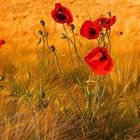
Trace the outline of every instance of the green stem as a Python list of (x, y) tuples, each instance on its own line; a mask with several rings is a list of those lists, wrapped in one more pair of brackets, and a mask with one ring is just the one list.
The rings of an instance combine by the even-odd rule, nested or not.
[(59, 75), (62, 82), (64, 86), (67, 91), (68, 94), (73, 102), (76, 106), (80, 113), (86, 124), (88, 125), (88, 124), (84, 115), (84, 114), (81, 109), (77, 102), (71, 94), (71, 91), (70, 93), (69, 89), (62, 76), (62, 74), (59, 63), (58, 58), (56, 52), (54, 52), (54, 53), (56, 60), (56, 67), (57, 65)]
[[(77, 58), (78, 63), (79, 67), (78, 66), (79, 70), (80, 71), (80, 60), (83, 65), (84, 68), (84, 64), (82, 63), (82, 59), (81, 61), (79, 54), (78, 56), (78, 52), (76, 46), (76, 41), (75, 36), (73, 31), (74, 43), (69, 37), (67, 31), (64, 24), (63, 25), (67, 39), (70, 50), (71, 56), (72, 56), (71, 48), (70, 47), (70, 43), (73, 45)], [(83, 85), (79, 79), (80, 75), (79, 77), (80, 72), (79, 72), (78, 75), (78, 81), (80, 84), (82, 88), (83, 91)], [(72, 63), (74, 64), (73, 59), (72, 57)], [(77, 79), (77, 75), (75, 75), (76, 77)], [(74, 65), (72, 66), (74, 67)]]
[(86, 98), (86, 110), (88, 122), (90, 125), (91, 117), (91, 103), (92, 97), (90, 92), (88, 88), (87, 87)]
[(97, 39), (98, 43), (98, 46), (99, 44), (102, 48), (102, 45), (99, 40), (100, 39)]
[(38, 50), (38, 44), (36, 47), (36, 51), (39, 62), (41, 65), (41, 61)]
[(70, 42), (68, 38), (69, 38), (68, 35), (65, 25), (63, 23), (63, 26), (67, 39), (69, 50), (72, 64), (74, 70), (74, 67), (75, 69), (73, 58), (72, 51), (70, 46)]
[(73, 39), (74, 37), (74, 42), (72, 42), (72, 41), (69, 37), (69, 41), (70, 39), (73, 46), (75, 51), (75, 52), (77, 56), (79, 66), (80, 68), (80, 61), (84, 69), (84, 65), (78, 53), (76, 46), (76, 40), (75, 35), (73, 30), (72, 29)]
[(107, 29), (107, 35), (109, 46), (109, 51), (111, 55), (111, 50), (112, 52), (111, 48), (111, 44), (110, 37), (110, 33)]
[(80, 80), (80, 61), (82, 65), (85, 73), (86, 73), (85, 70), (84, 64), (83, 63), (78, 53), (76, 46), (76, 40), (75, 35), (73, 30), (72, 32), (74, 39), (74, 41), (72, 41), (68, 36), (67, 38), (73, 46), (74, 48), (75, 53), (77, 57), (78, 67), (79, 71), (77, 76), (76, 74), (76, 78), (79, 78), (77, 80), (80, 85), (80, 86), (83, 92), (84, 90), (83, 86), (84, 88), (84, 86), (82, 82)]
[(100, 102), (104, 94), (105, 89), (104, 82), (103, 78), (105, 77), (100, 76), (98, 77), (96, 78), (98, 78), (97, 81), (96, 85), (94, 89), (94, 93), (95, 91), (96, 93), (94, 101), (94, 103), (95, 109), (94, 107), (92, 119), (95, 119), (93, 118), (97, 115), (96, 114), (100, 107)]
[(47, 36), (46, 43), (49, 50), (50, 50), (48, 39), (48, 38)]
[(41, 56), (42, 54), (41, 65), (41, 79), (40, 92), (40, 100), (42, 103), (42, 95), (44, 91), (44, 80), (45, 66), (45, 42), (46, 44), (45, 37), (45, 26), (44, 28), (43, 41), (42, 51)]

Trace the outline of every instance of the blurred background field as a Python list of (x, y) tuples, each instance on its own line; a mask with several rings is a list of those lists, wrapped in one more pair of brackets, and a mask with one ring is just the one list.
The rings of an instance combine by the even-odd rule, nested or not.
[[(15, 139), (24, 140), (35, 140), (33, 139), (51, 140), (55, 139), (62, 140), (77, 140), (86, 139), (86, 137), (79, 127), (80, 121), (76, 122), (72, 122), (70, 118), (74, 114), (64, 115), (65, 107), (69, 109), (71, 113), (75, 108), (69, 100), (55, 70), (54, 65), (48, 68), (45, 76), (46, 80), (46, 90), (48, 94), (44, 100), (44, 104), (46, 103), (47, 109), (36, 109), (37, 99), (35, 96), (39, 87), (39, 70), (38, 61), (36, 53), (36, 44), (39, 38), (37, 32), (41, 27), (39, 22), (43, 19), (46, 23), (46, 28), (49, 33), (49, 43), (56, 46), (58, 54), (61, 59), (61, 65), (65, 65), (65, 75), (67, 82), (71, 82), (70, 87), (81, 106), (84, 106), (84, 100), (75, 85), (72, 71), (69, 70), (70, 66), (69, 61), (64, 61), (68, 56), (67, 45), (67, 41), (60, 39), (59, 34), (60, 33), (64, 32), (61, 24), (56, 23), (51, 17), (51, 11), (54, 7), (55, 2), (61, 2), (57, 0), (0, 0), (0, 39), (4, 39), (6, 43), (0, 51), (0, 75), (5, 77), (4, 81), (0, 81), (0, 85), (4, 88), (0, 93), (0, 140), (11, 140)], [(97, 42), (93, 40), (88, 40), (79, 36), (79, 29), (84, 21), (90, 18), (94, 20), (102, 15), (106, 15), (108, 11), (117, 16), (117, 22), (113, 27), (111, 33), (111, 41), (113, 49), (113, 56), (116, 62), (116, 66), (111, 76), (112, 80), (110, 85), (108, 85), (108, 93), (107, 97), (104, 101), (103, 109), (106, 112), (100, 112), (103, 116), (100, 126), (95, 126), (94, 134), (98, 134), (93, 139), (98, 140), (103, 139), (108, 140), (113, 139), (117, 140), (122, 139), (140, 139), (140, 47), (140, 0), (62, 0), (61, 3), (70, 9), (73, 15), (76, 28), (76, 36), (83, 45), (81, 53), (81, 58), (88, 50), (88, 46), (95, 47)], [(28, 89), (33, 95), (29, 102), (24, 95), (28, 95)], [(51, 55), (49, 53), (46, 59), (50, 59)], [(103, 117), (109, 111), (107, 118)], [(51, 102), (49, 105), (48, 101), (51, 97)], [(55, 112), (52, 111), (54, 108)]]

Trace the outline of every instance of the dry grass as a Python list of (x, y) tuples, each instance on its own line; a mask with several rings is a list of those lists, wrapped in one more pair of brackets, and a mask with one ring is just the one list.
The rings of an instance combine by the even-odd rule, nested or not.
[[(54, 44), (57, 49), (57, 53), (60, 60), (60, 64), (65, 66), (63, 73), (66, 81), (73, 95), (84, 111), (85, 102), (84, 97), (81, 93), (74, 78), (75, 70), (71, 70), (71, 65), (68, 57), (67, 42), (59, 38), (58, 33), (63, 32), (63, 28), (52, 20), (50, 14), (51, 11), (57, 1), (51, 0), (23, 0), (0, 0), (0, 38), (6, 39), (6, 43), (0, 51), (0, 75), (4, 75), (5, 79), (0, 82), (4, 89), (0, 93), (0, 140), (14, 140), (12, 139), (23, 140), (74, 140), (91, 139), (90, 136), (94, 140), (122, 140), (127, 139), (131, 140), (140, 139), (140, 72), (140, 48), (140, 26), (139, 22), (140, 16), (140, 0), (104, 0), (104, 2), (101, 0), (62, 0), (61, 2), (65, 5), (70, 8), (73, 14), (76, 27), (77, 38), (82, 42), (83, 48), (79, 48), (81, 57), (87, 52), (89, 48), (96, 46), (97, 41), (89, 41), (79, 36), (79, 29), (83, 21), (91, 17), (94, 19), (102, 14), (105, 14), (110, 11), (117, 16), (117, 22), (112, 29), (111, 41), (113, 48), (113, 56), (116, 62), (116, 67), (110, 76), (107, 81), (107, 87), (105, 91), (105, 95), (102, 101), (101, 107), (93, 124), (89, 130), (85, 129), (84, 124), (73, 104), (70, 100), (61, 82), (53, 60), (51, 54), (48, 52), (47, 60), (50, 60), (47, 66), (47, 70), (45, 76), (45, 95), (43, 98), (43, 105), (41, 106), (38, 99), (39, 86), (40, 80), (40, 64), (39, 66), (35, 48), (38, 37), (37, 31), (41, 28), (38, 22), (43, 18), (46, 22), (46, 27), (50, 34), (49, 39), (50, 44)], [(83, 83), (86, 81), (89, 75), (89, 69), (87, 68), (88, 74), (80, 73)]]

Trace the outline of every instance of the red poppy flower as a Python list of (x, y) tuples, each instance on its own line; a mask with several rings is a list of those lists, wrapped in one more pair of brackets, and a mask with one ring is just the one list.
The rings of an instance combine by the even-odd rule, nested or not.
[(109, 18), (103, 17), (102, 17), (96, 20), (100, 22), (101, 26), (101, 27), (106, 28), (107, 28), (109, 31), (111, 27), (114, 23), (115, 25), (116, 20), (116, 16), (114, 16)]
[(0, 49), (1, 49), (3, 44), (5, 44), (5, 41), (2, 39), (0, 39)]
[(114, 64), (114, 63), (110, 55), (109, 54), (107, 49), (105, 48), (95, 47), (97, 48), (95, 48), (84, 57), (85, 62), (91, 67), (93, 72), (96, 74), (101, 75), (105, 75), (111, 72), (113, 68)]
[(99, 34), (100, 28), (99, 22), (96, 21), (94, 22), (90, 20), (86, 20), (83, 24), (80, 30), (80, 34), (85, 37), (89, 39), (94, 39), (98, 38)]
[(55, 6), (54, 10), (52, 10), (51, 15), (53, 19), (57, 22), (62, 24), (67, 23), (68, 25), (72, 23), (73, 22), (73, 18), (71, 13), (70, 10), (65, 7), (60, 4), (62, 3), (56, 3)]

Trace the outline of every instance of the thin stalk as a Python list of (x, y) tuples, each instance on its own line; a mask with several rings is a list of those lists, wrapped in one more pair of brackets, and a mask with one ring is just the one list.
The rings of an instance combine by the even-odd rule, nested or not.
[(72, 51), (70, 46), (70, 42), (68, 38), (69, 38), (68, 35), (65, 25), (63, 23), (63, 26), (67, 39), (69, 50), (72, 64), (74, 70), (74, 67), (75, 69), (73, 58)]
[(46, 43), (49, 50), (50, 50), (48, 39), (48, 36), (46, 39)]
[(111, 50), (112, 52), (111, 48), (111, 44), (110, 37), (110, 33), (107, 29), (107, 35), (109, 46), (109, 51), (111, 55)]
[(38, 50), (38, 44), (36, 47), (36, 51), (39, 62), (41, 65), (41, 61)]
[[(76, 39), (73, 31), (72, 31), (74, 39), (74, 43), (69, 37), (67, 31), (64, 24), (63, 25), (67, 39), (70, 50), (71, 56), (72, 56), (71, 48), (70, 47), (70, 43), (73, 45), (77, 58), (78, 63), (79, 67), (78, 66), (80, 72), (80, 60), (83, 66), (84, 69), (84, 64), (83, 64), (81, 59), (78, 53), (76, 46)], [(81, 86), (82, 88), (83, 91), (83, 85), (79, 79), (80, 75), (79, 74), (81, 73), (78, 73), (78, 80), (77, 80)], [(73, 57), (72, 60), (73, 62)], [(72, 63), (74, 64), (74, 62)], [(72, 66), (74, 67), (74, 65)], [(77, 78), (77, 75), (76, 76)]]
[(62, 76), (62, 74), (59, 63), (58, 58), (56, 52), (54, 52), (54, 55), (56, 59), (56, 67), (57, 65), (59, 75), (62, 82), (64, 86), (67, 91), (68, 94), (75, 105), (79, 111), (81, 115), (87, 126), (88, 126), (88, 124), (83, 112), (82, 111), (80, 107), (77, 102), (71, 94), (71, 91), (70, 93), (69, 89)]
[(102, 90), (101, 86), (103, 82), (102, 83), (102, 78), (104, 78), (100, 76), (98, 77), (97, 78), (97, 83), (96, 84), (93, 92), (95, 92), (96, 93), (94, 101), (95, 110), (94, 108), (93, 113), (92, 119), (94, 119), (97, 112), (99, 110), (101, 97), (102, 93), (101, 95), (102, 91)]
[[(93, 95), (92, 94), (92, 90), (91, 92), (89, 87), (87, 87), (87, 89), (86, 92), (87, 90), (86, 95), (87, 93), (86, 97), (86, 101), (87, 113), (88, 119), (90, 124), (90, 122), (92, 113), (91, 115), (91, 103)], [(90, 72), (89, 79), (89, 83), (91, 83), (92, 77), (92, 72)]]
[(86, 110), (88, 122), (90, 125), (91, 117), (91, 102), (92, 98), (91, 94), (89, 90), (89, 88), (87, 88), (87, 90), (86, 95), (87, 93), (86, 98)]
[(98, 38), (97, 40), (99, 45), (102, 47), (102, 45), (99, 40)]
[(78, 53), (76, 46), (76, 40), (75, 35), (73, 30), (72, 29), (73, 39), (74, 37), (74, 41), (73, 44), (71, 39), (70, 39), (73, 46), (76, 54), (77, 56), (79, 66), (80, 68), (80, 61), (84, 69), (84, 65)]
[(43, 41), (42, 51), (41, 56), (42, 54), (41, 65), (41, 79), (40, 92), (40, 100), (42, 103), (42, 95), (44, 91), (44, 79), (45, 65), (45, 41), (46, 43), (45, 38), (45, 26), (44, 28)]
[(72, 41), (68, 36), (67, 38), (73, 46), (77, 57), (78, 65), (79, 72), (78, 75), (75, 76), (79, 79), (77, 80), (81, 87), (81, 88), (83, 92), (84, 87), (83, 89), (83, 84), (80, 80), (80, 61), (83, 67), (85, 72), (85, 70), (84, 65), (78, 53), (76, 46), (76, 40), (73, 30), (72, 33), (73, 31), (74, 41)]

